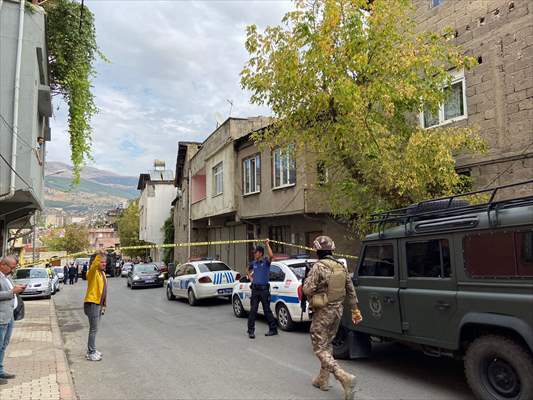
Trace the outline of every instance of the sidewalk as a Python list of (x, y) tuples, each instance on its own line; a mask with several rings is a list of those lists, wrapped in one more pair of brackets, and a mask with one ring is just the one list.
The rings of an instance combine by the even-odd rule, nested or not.
[(12, 380), (6, 385), (0, 386), (0, 399), (5, 400), (75, 400), (76, 396), (72, 382), (60, 332), (53, 300), (33, 300), (25, 302), (25, 318), (15, 323), (12, 339), (8, 347), (5, 362), (5, 367), (8, 372), (16, 374), (16, 378)]

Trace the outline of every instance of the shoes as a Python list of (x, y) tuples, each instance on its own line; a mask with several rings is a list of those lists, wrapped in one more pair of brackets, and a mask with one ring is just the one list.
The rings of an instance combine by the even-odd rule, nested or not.
[(253, 332), (248, 332), (248, 337), (251, 339), (255, 339), (255, 333)]
[(6, 379), (0, 378), (0, 385), (4, 385), (8, 383), (8, 380)]
[(356, 377), (350, 374), (339, 368), (334, 374), (336, 378), (342, 386), (344, 390), (345, 397), (343, 398), (346, 400), (353, 400), (355, 391), (356, 383)]
[(103, 358), (103, 354), (97, 350), (95, 350), (95, 354), (96, 354), (101, 358)]
[(0, 379), (6, 379), (4, 380), (13, 379), (16, 377), (15, 374), (11, 374), (3, 372), (5, 373), (1, 374), (0, 375)]
[(315, 378), (313, 379), (312, 384), (315, 387), (323, 391), (328, 391), (330, 387), (329, 384), (329, 371), (326, 370), (321, 368), (319, 375)]
[(90, 361), (101, 361), (102, 359), (102, 357), (96, 353), (87, 353), (86, 355), (86, 359)]
[(273, 336), (278, 335), (278, 331), (276, 330), (269, 330), (266, 334), (265, 332), (265, 336)]

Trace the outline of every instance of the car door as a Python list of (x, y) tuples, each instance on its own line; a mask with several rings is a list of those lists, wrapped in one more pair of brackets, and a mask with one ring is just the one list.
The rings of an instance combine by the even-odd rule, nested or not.
[(183, 295), (183, 291), (181, 287), (181, 282), (182, 278), (185, 273), (187, 266), (187, 264), (183, 264), (185, 265), (180, 266), (176, 272), (175, 278), (173, 279), (172, 286), (172, 291), (174, 295), (179, 297)]
[(402, 333), (399, 292), (399, 275), (397, 245), (395, 240), (390, 241), (369, 242), (364, 245), (361, 258), (354, 279), (359, 305), (364, 318), (358, 328), (369, 333), (389, 332)]
[(275, 306), (276, 302), (282, 299), (281, 294), (283, 290), (283, 286), (285, 279), (285, 274), (281, 266), (276, 263), (272, 263), (270, 266), (269, 276), (270, 286), (271, 300), (270, 305), (273, 313), (275, 313)]
[(421, 238), (404, 239), (400, 240), (401, 277), (400, 286), (400, 295), (404, 333), (410, 336), (422, 339), (429, 344), (444, 346), (453, 342), (451, 338), (455, 337), (454, 331), (457, 325), (454, 321), (457, 314), (457, 289), (454, 271), (453, 248), (452, 235), (440, 235)]
[(251, 284), (250, 280), (246, 277), (242, 277), (240, 281), (239, 286), (239, 291), (243, 294), (240, 297), (243, 307), (246, 311), (249, 311), (251, 307)]

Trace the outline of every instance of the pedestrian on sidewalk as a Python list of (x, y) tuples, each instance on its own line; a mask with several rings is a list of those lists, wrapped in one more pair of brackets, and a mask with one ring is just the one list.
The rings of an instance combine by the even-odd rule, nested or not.
[(17, 260), (13, 257), (5, 257), (0, 260), (0, 385), (6, 384), (8, 379), (13, 379), (16, 375), (5, 372), (3, 363), (5, 354), (11, 337), (14, 324), (13, 310), (18, 306), (16, 295), (22, 293), (25, 289), (25, 285), (14, 285), (9, 275), (17, 268)]
[(76, 273), (77, 275), (77, 269), (73, 262), (71, 262), (71, 263), (68, 270), (69, 274), (69, 284), (72, 285), (75, 283)]
[(259, 303), (262, 305), (263, 311), (269, 326), (269, 330), (264, 336), (273, 336), (278, 334), (276, 321), (272, 313), (270, 306), (271, 297), (270, 292), (270, 285), (269, 281), (270, 267), (273, 255), (268, 239), (264, 242), (268, 252), (268, 257), (264, 257), (264, 253), (265, 249), (261, 246), (256, 246), (254, 252), (254, 260), (250, 265), (249, 270), (249, 274), (251, 281), (251, 307), (248, 320), (248, 335), (250, 339), (255, 339), (255, 324)]
[(106, 257), (103, 251), (99, 251), (96, 255), (87, 273), (87, 289), (84, 301), (84, 311), (88, 318), (89, 322), (89, 332), (86, 359), (90, 361), (101, 361), (102, 355), (96, 348), (96, 336), (101, 317), (105, 312), (107, 292), (107, 281), (105, 272), (106, 268)]
[(65, 265), (63, 270), (64, 270), (63, 282), (66, 286), (68, 284), (69, 276), (69, 270), (68, 265)]

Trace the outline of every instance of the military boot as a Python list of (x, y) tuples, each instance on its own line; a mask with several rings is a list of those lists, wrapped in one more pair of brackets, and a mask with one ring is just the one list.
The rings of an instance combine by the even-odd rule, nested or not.
[(328, 391), (329, 389), (329, 371), (326, 370), (321, 368), (320, 371), (319, 375), (313, 379), (312, 384), (314, 387), (318, 388), (323, 391)]
[(344, 390), (345, 395), (344, 400), (353, 400), (355, 391), (356, 383), (356, 377), (346, 372), (339, 367), (334, 373), (335, 377), (341, 384)]

